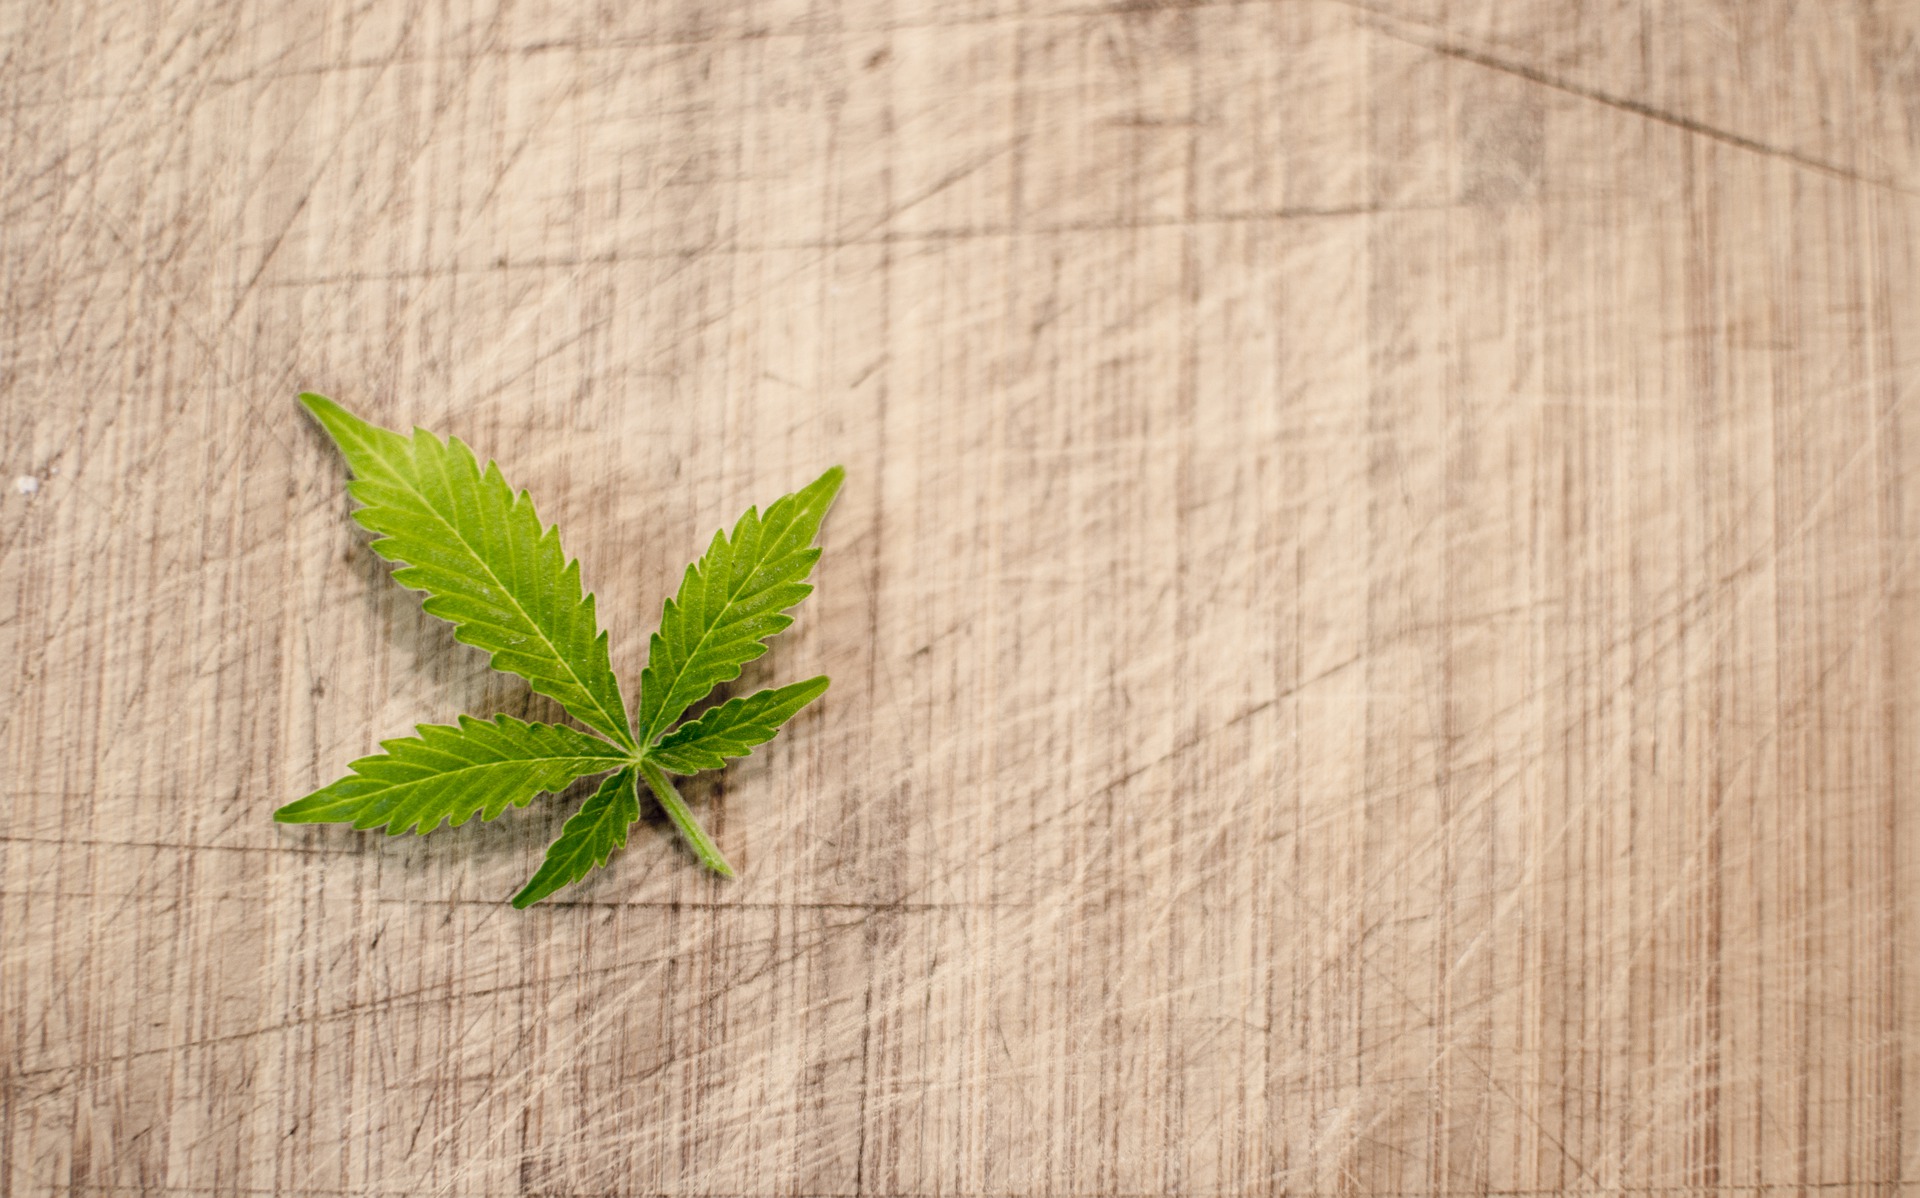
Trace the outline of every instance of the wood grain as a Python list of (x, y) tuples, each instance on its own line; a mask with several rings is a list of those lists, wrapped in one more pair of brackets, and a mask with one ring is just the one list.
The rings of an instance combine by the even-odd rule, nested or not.
[[(0, 1193), (334, 1195), (1898, 1194), (1920, 1182), (1916, 946), (1920, 388), (1920, 8), (1898, 4), (1262, 0), (1109, 6), (1042, 0), (305, 5), (0, 2), (0, 949)], [(341, 461), (292, 402), (300, 388), (467, 439), (533, 492), (583, 562), (630, 686), (662, 594), (716, 525), (841, 461), (850, 473), (803, 620), (747, 682), (832, 673), (834, 691), (770, 750), (689, 792), (744, 877), (705, 878), (657, 819), (590, 885), (526, 914), (505, 906), (567, 814), (561, 803), (418, 841), (274, 826), (268, 813), (418, 720), (555, 713), (419, 612), (348, 523)]]

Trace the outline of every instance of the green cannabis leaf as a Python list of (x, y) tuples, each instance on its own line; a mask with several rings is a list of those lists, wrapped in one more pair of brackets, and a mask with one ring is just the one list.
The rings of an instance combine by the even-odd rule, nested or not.
[(650, 743), (715, 686), (738, 677), (741, 666), (766, 652), (766, 640), (793, 623), (784, 613), (812, 592), (804, 581), (821, 552), (810, 545), (844, 475), (837, 466), (801, 491), (774, 502), (762, 518), (753, 507), (737, 522), (731, 535), (716, 533), (706, 555), (686, 569), (677, 597), (667, 600), (658, 631), (651, 638), (648, 664), (642, 672), (639, 724), (642, 741)]
[(381, 742), (386, 752), (349, 763), (353, 774), (278, 810), (275, 819), (288, 823), (348, 822), (361, 831), (385, 827), (390, 835), (400, 835), (417, 824), (420, 836), (436, 829), (443, 819), (457, 827), (477, 811), (483, 820), (493, 820), (509, 806), (525, 806), (536, 794), (558, 792), (579, 777), (605, 772), (627, 761), (625, 751), (566, 726), (524, 723), (501, 714), (491, 723), (462, 715), (458, 727), (420, 725), (417, 737)]
[(550, 846), (540, 870), (513, 899), (513, 906), (521, 909), (584, 877), (591, 870), (605, 864), (612, 852), (625, 846), (628, 828), (640, 815), (633, 770), (629, 766), (608, 777), (597, 790), (567, 821), (559, 838)]
[(826, 690), (830, 679), (822, 676), (781, 688), (765, 690), (721, 704), (699, 718), (684, 723), (662, 737), (651, 749), (650, 757), (672, 773), (689, 774), (723, 767), (727, 758), (750, 756), (752, 747), (773, 739), (782, 723)]
[(482, 468), (466, 444), (416, 428), (410, 437), (367, 423), (325, 397), (305, 393), (299, 398), (332, 437), (352, 469), (357, 522), (376, 534), (373, 550), (398, 565), (393, 579), (427, 595), (422, 609), (453, 624), (456, 639), (489, 652), (493, 668), (519, 675), (598, 736), (562, 725), (460, 716), (458, 726), (419, 725), (416, 736), (382, 742), (383, 753), (351, 762), (351, 774), (273, 813), (283, 823), (345, 823), (394, 835), (463, 823), (477, 813), (485, 821), (586, 776), (610, 775), (568, 820), (538, 871), (512, 901), (523, 909), (605, 864), (639, 816), (637, 784), (642, 779), (703, 864), (726, 877), (733, 872), (667, 777), (717, 768), (772, 739), (786, 721), (828, 689), (825, 676), (728, 700), (689, 721), (688, 711), (767, 649), (767, 640), (793, 623), (787, 612), (813, 590), (805, 581), (821, 552), (812, 543), (844, 476), (839, 466), (760, 513), (752, 508), (687, 569), (676, 597), (668, 599), (641, 678), (639, 714), (631, 727), (590, 593), (583, 593), (578, 562), (565, 558), (555, 526), (542, 526), (529, 496), (510, 487), (492, 461)]
[(447, 442), (420, 428), (411, 438), (368, 424), (326, 398), (311, 394), (300, 397), (339, 445), (355, 475), (348, 492), (364, 505), (353, 514), (357, 522), (380, 536), (372, 544), (379, 556), (403, 564), (392, 576), (404, 586), (429, 593), (422, 609), (454, 624), (456, 640), (491, 652), (493, 668), (521, 676), (538, 692), (558, 700), (576, 719), (631, 750), (634, 745), (626, 724), (624, 703), (612, 672), (606, 635), (598, 630), (592, 596), (582, 596), (578, 564), (564, 559), (555, 527), (542, 528), (529, 496), (513, 492), (492, 462), (482, 472), (469, 448), (457, 438)]

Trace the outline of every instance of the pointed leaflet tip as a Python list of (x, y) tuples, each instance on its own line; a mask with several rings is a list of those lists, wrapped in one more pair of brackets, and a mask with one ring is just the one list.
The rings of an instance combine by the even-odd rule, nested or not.
[(845, 471), (843, 467), (836, 465), (826, 470), (818, 479), (807, 488), (810, 492), (816, 488), (821, 488), (829, 500), (836, 494), (845, 477)]
[(800, 509), (807, 511), (818, 511), (822, 516), (836, 497), (845, 477), (844, 467), (835, 465), (794, 495)]
[(322, 395), (310, 392), (302, 392), (297, 399), (319, 423), (338, 441), (343, 430), (359, 431), (369, 427), (367, 423), (337, 403)]
[(297, 400), (311, 413), (324, 420), (329, 412), (345, 411), (340, 406), (325, 396), (311, 392), (301, 392)]
[(403, 451), (407, 439), (400, 434), (364, 420), (328, 398), (317, 393), (305, 392), (300, 394), (299, 401), (325, 430), (344, 456), (355, 478), (366, 478), (377, 470), (376, 461)]

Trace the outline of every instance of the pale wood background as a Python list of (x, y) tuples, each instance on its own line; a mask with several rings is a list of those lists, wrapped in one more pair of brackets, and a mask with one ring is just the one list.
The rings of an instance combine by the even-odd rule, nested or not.
[[(1920, 1176), (1915, 912), (1920, 628), (1920, 7), (1912, 4), (1260, 0), (1173, 5), (1024, 1), (295, 4), (1, 2), (0, 16), (0, 1189), (9, 1194), (906, 1195), (1913, 1193)], [(559, 803), (419, 841), (272, 825), (268, 813), (419, 719), (553, 712), (418, 612), (348, 524), (341, 462), (292, 402), (298, 388), (466, 438), (531, 490), (583, 561), (630, 684), (665, 588), (720, 522), (843, 461), (818, 594), (750, 683), (832, 672), (834, 691), (777, 746), (691, 793), (745, 877), (710, 881), (656, 821), (594, 882), (528, 914), (505, 906), (566, 814)]]

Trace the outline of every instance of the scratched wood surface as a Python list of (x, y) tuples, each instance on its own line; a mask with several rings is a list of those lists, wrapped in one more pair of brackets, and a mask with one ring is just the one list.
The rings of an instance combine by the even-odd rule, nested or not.
[[(3, 2), (0, 16), (0, 1190), (8, 1194), (908, 1195), (1913, 1193), (1920, 1176), (1914, 885), (1919, 757), (1920, 7), (1902, 4), (1258, 0), (1163, 7), (1032, 0), (301, 5)], [(292, 403), (300, 388), (467, 439), (530, 490), (582, 560), (630, 687), (661, 597), (716, 525), (841, 461), (850, 474), (803, 619), (747, 682), (832, 673), (831, 695), (771, 749), (689, 793), (744, 876), (730, 885), (702, 876), (657, 819), (593, 882), (526, 914), (504, 906), (567, 814), (560, 802), (419, 841), (272, 825), (268, 813), (413, 723), (467, 712), (554, 716), (399, 592), (348, 519), (341, 461)]]

